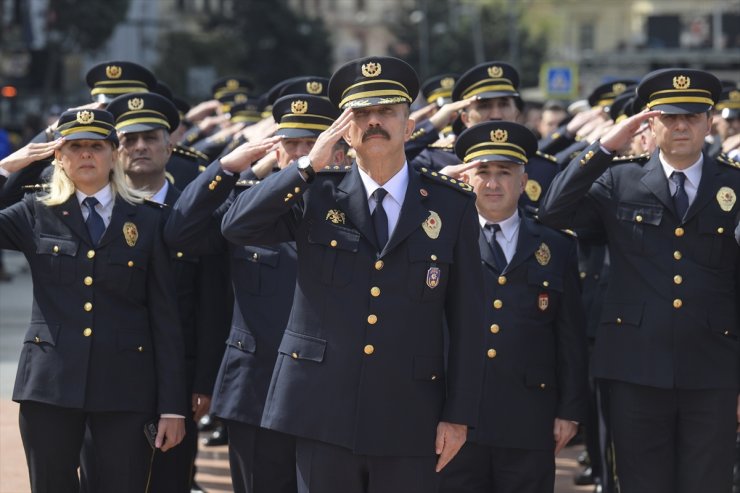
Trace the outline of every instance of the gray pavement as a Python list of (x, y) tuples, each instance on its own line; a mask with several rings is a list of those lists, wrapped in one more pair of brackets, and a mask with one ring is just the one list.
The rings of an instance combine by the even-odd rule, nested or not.
[[(18, 405), (11, 400), (13, 385), (24, 334), (28, 326), (32, 301), (32, 289), (31, 276), (27, 269), (24, 257), (19, 253), (5, 251), (4, 258), (6, 269), (14, 276), (11, 282), (0, 282), (0, 493), (29, 493), (30, 489), (24, 454), (18, 428)], [(197, 463), (198, 472), (196, 478), (200, 485), (212, 493), (233, 491), (230, 483), (227, 447), (206, 448), (201, 445)], [(593, 491), (593, 487), (575, 487), (572, 481), (573, 475), (580, 470), (576, 458), (582, 447), (576, 446), (565, 449), (557, 459), (557, 472), (555, 493), (584, 493)]]

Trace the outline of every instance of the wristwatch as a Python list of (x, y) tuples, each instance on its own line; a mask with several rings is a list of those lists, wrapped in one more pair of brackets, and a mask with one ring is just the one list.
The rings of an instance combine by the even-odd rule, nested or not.
[(316, 173), (312, 165), (311, 159), (307, 156), (302, 156), (297, 159), (297, 166), (298, 170), (302, 173), (307, 183), (310, 183), (315, 177)]

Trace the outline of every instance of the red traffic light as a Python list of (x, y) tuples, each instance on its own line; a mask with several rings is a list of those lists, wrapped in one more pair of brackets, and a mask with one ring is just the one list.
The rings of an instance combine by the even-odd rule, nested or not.
[(5, 86), (3, 86), (0, 90), (0, 95), (5, 98), (13, 98), (17, 96), (17, 88), (13, 86), (9, 85)]

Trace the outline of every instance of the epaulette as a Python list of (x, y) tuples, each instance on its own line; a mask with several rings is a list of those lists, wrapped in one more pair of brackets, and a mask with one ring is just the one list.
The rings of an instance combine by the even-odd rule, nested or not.
[(424, 128), (420, 128), (420, 129), (414, 131), (411, 135), (409, 139), (410, 140), (414, 140), (423, 135), (427, 132), (426, 131)]
[(548, 225), (544, 224), (536, 213), (532, 216), (532, 218), (537, 224), (541, 225), (570, 239), (577, 239), (578, 237), (577, 233), (570, 229), (561, 229), (553, 228)]
[(166, 208), (169, 205), (162, 203), (160, 203), (150, 199), (145, 199), (144, 198), (143, 203), (153, 207), (161, 210)]
[(647, 162), (650, 158), (650, 154), (648, 153), (638, 155), (633, 155), (615, 156), (612, 160), (612, 164), (619, 164), (634, 163), (643, 164)]
[(344, 173), (348, 172), (352, 169), (352, 165), (330, 165), (317, 172), (317, 174), (330, 173)]
[(37, 192), (48, 191), (50, 188), (50, 184), (46, 183), (41, 183), (37, 184), (22, 185), (21, 189), (27, 192)]
[(207, 161), (210, 161), (207, 155), (200, 151), (191, 147), (180, 145), (174, 147), (173, 152), (190, 157)]
[(731, 167), (736, 169), (740, 169), (740, 161), (734, 159), (730, 157), (725, 153), (723, 152), (716, 157), (716, 161), (720, 163)]
[(454, 144), (450, 144), (443, 142), (438, 141), (426, 146), (429, 148), (439, 149), (452, 151), (454, 148)]
[(540, 157), (553, 163), (558, 163), (558, 161), (556, 157), (552, 155), (545, 153), (541, 152), (540, 150), (536, 151), (536, 156)]
[(422, 176), (438, 183), (442, 183), (454, 189), (468, 193), (472, 193), (473, 189), (470, 185), (462, 181), (451, 178), (436, 171), (432, 171), (425, 167), (421, 167), (419, 170)]
[(236, 182), (235, 186), (238, 187), (247, 188), (251, 187), (260, 183), (260, 180), (245, 179), (241, 179)]

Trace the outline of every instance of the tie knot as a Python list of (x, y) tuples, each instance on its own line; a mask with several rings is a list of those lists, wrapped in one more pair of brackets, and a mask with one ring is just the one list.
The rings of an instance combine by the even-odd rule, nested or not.
[(671, 176), (672, 180), (679, 186), (683, 186), (686, 178), (685, 174), (683, 172), (675, 171), (671, 173)]
[(381, 203), (388, 192), (383, 188), (379, 188), (374, 191), (372, 195), (376, 202), (376, 204), (380, 204)]
[(486, 223), (485, 228), (492, 232), (494, 234), (500, 231), (501, 231), (501, 227), (499, 224), (491, 223)]
[(83, 202), (88, 208), (92, 209), (99, 203), (98, 199), (92, 196), (88, 197), (86, 197), (83, 201)]

